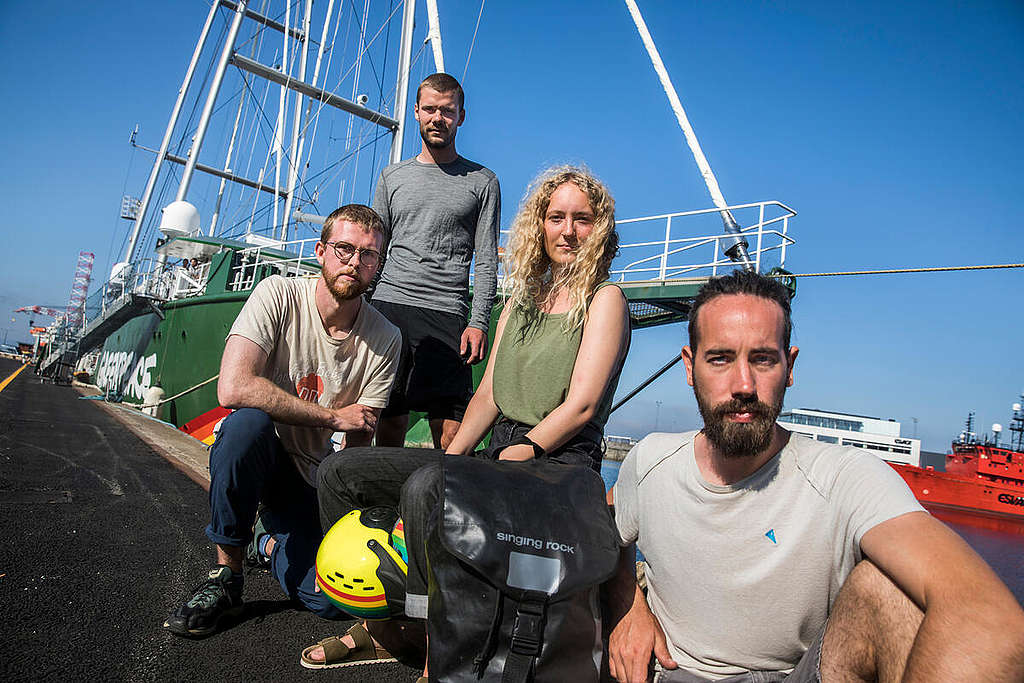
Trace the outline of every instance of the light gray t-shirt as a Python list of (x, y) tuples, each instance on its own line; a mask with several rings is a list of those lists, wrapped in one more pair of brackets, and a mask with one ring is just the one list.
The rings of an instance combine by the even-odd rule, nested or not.
[[(233, 324), (228, 336), (239, 335), (257, 344), (269, 355), (263, 375), (287, 393), (328, 408), (339, 408), (356, 403), (375, 408), (385, 408), (396, 372), (401, 350), (401, 335), (398, 329), (373, 307), (363, 302), (349, 333), (343, 340), (327, 334), (315, 303), (315, 288), (319, 278), (288, 278), (273, 276), (262, 281), (256, 286)], [(316, 486), (316, 467), (333, 449), (330, 441), (332, 429), (287, 424), (275, 421), (276, 430), (284, 448), (305, 480)]]
[(489, 327), (491, 311), (496, 288), (498, 224), (500, 217), (500, 189), (496, 175), (483, 166), (460, 157), (450, 164), (423, 164), (414, 158), (385, 167), (376, 188), (373, 206), (390, 232), (386, 261), (373, 295), (374, 300), (444, 311), (466, 317), (469, 312), (468, 291), (470, 268), (475, 253), (474, 293), (469, 325), (487, 331)]
[(645, 559), (649, 605), (664, 629), (673, 658), (683, 669), (712, 680), (753, 670), (785, 671), (792, 669), (823, 627), (835, 597), (855, 564), (862, 559), (860, 540), (876, 524), (922, 508), (898, 474), (877, 457), (851, 447), (827, 445), (793, 433), (785, 447), (753, 475), (730, 486), (711, 485), (702, 477), (694, 457), (693, 441), (697, 431), (681, 434), (654, 433), (638, 443), (623, 462), (614, 492), (615, 514), (621, 544), (636, 542)]

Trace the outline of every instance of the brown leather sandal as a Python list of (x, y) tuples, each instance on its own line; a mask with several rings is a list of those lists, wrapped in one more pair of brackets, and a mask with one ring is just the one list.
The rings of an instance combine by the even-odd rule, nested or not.
[[(300, 663), (303, 667), (311, 669), (326, 669), (361, 665), (393, 662), (398, 661), (383, 648), (374, 645), (373, 641), (366, 629), (360, 624), (356, 624), (347, 631), (346, 635), (351, 635), (356, 646), (350, 648), (341, 641), (342, 636), (330, 636), (303, 650), (300, 659)], [(311, 659), (309, 655), (316, 647), (323, 647), (325, 659), (321, 661)]]

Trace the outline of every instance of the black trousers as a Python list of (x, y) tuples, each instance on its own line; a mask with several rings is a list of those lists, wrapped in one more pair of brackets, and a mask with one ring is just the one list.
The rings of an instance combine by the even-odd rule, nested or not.
[[(399, 509), (404, 523), (406, 545), (409, 557), (406, 611), (409, 616), (425, 619), (428, 572), (425, 547), (428, 534), (437, 534), (437, 506), (442, 494), (441, 459), (447, 456), (439, 449), (381, 448), (363, 447), (347, 449), (329, 456), (321, 463), (318, 473), (318, 493), (321, 523), (325, 533), (334, 523), (353, 510), (382, 505)], [(576, 437), (544, 457), (556, 462), (587, 466), (599, 472), (602, 455), (600, 445), (581, 437)], [(495, 459), (501, 449), (530, 430), (530, 426), (499, 417), (493, 428), (490, 448), (474, 453), (475, 457)]]

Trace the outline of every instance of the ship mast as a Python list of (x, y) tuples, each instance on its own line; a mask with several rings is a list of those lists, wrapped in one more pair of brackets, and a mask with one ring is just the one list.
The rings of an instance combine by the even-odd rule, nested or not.
[(135, 219), (133, 229), (123, 261), (129, 263), (133, 262), (140, 232), (147, 215), (149, 206), (157, 181), (160, 169), (168, 152), (173, 133), (201, 54), (209, 35), (212, 24), (218, 8), (218, 3), (214, 2), (211, 7), (199, 37), (176, 100), (158, 152), (149, 176)]
[(403, 10), (402, 27), (400, 44), (394, 115), (399, 124), (393, 129), (393, 136), (389, 159), (389, 163), (396, 163), (402, 159), (402, 150), (404, 138), (409, 80), (409, 73), (411, 66), (412, 47), (415, 13), (415, 0), (406, 0)]
[[(139, 231), (146, 216), (150, 198), (162, 161), (181, 163), (184, 169), (176, 194), (176, 202), (185, 200), (195, 171), (200, 171), (274, 195), (274, 229), (282, 240), (287, 240), (289, 222), (307, 220), (322, 222), (322, 217), (302, 213), (294, 208), (300, 176), (304, 172), (299, 163), (305, 143), (306, 120), (314, 103), (339, 109), (391, 131), (393, 135), (391, 160), (400, 159), (404, 116), (406, 105), (416, 2), (408, 0), (404, 8), (398, 85), (396, 95), (395, 118), (365, 107), (362, 100), (350, 101), (318, 86), (318, 79), (324, 47), (322, 37), (312, 84), (305, 81), (308, 58), (311, 0), (305, 0), (301, 28), (291, 26), (290, 11), (286, 10), (286, 19), (283, 25), (249, 9), (247, 0), (215, 0), (197, 45), (159, 152), (137, 215), (133, 233), (125, 260), (130, 261), (136, 249)], [(287, 102), (286, 91), (295, 92), (288, 160), (285, 165), (284, 117), (286, 106), (280, 106), (273, 148), (277, 161), (274, 186), (263, 185), (263, 172), (257, 182), (197, 163), (228, 64), (282, 87), (282, 102)], [(187, 158), (182, 159), (167, 152), (169, 141), (195, 70), (195, 63), (206, 42), (215, 9), (220, 5), (232, 10), (234, 15), (222, 47)], [(240, 25), (245, 16), (285, 34), (281, 68), (269, 67), (234, 51)], [(297, 74), (293, 76), (288, 72), (289, 37), (301, 41), (301, 48), (291, 61), (299, 61)], [(284, 198), (284, 217), (279, 216), (278, 200)], [(302, 103), (306, 104), (306, 117), (302, 117)], [(333, 0), (329, 5), (328, 20), (331, 15)], [(283, 184), (280, 176), (287, 173)]]
[(709, 163), (704, 154), (651, 35), (635, 0), (625, 0), (628, 9), (671, 106), (715, 206), (720, 212), (725, 232), (730, 235), (725, 252), (731, 260), (740, 263), (745, 270), (755, 270), (748, 253), (748, 243), (742, 235), (742, 231), (730, 210)]
[(968, 414), (965, 424), (965, 429), (960, 436), (960, 443), (967, 444), (971, 444), (976, 442), (974, 430), (974, 419), (975, 413), (971, 410)]
[(1024, 393), (1021, 394), (1021, 402), (1014, 403), (1012, 407), (1014, 412), (1009, 427), (1009, 429), (1012, 435), (1010, 439), (1011, 443), (1011, 448), (1019, 452), (1024, 452), (1024, 407), (1021, 406), (1024, 404)]

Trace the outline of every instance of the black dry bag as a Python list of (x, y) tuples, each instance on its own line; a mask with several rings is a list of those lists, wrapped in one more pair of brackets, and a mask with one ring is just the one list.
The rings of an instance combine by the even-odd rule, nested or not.
[(521, 463), (498, 462), (467, 457), (447, 457), (443, 459), (444, 486), (438, 521), (439, 534), (428, 537), (427, 552), (431, 573), (428, 594), (429, 669), (432, 681), (579, 682), (598, 681), (602, 654), (599, 585), (614, 574), (618, 554), (617, 537), (600, 475), (587, 467), (537, 460)]

